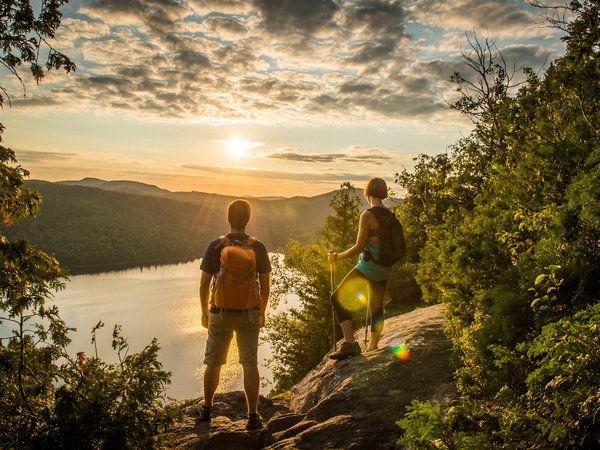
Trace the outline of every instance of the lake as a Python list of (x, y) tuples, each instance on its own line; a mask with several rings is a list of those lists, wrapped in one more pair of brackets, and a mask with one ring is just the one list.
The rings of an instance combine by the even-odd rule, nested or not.
[[(88, 275), (72, 275), (64, 290), (56, 293), (54, 301), (68, 326), (77, 328), (77, 332), (70, 332), (72, 342), (68, 348), (71, 355), (81, 351), (90, 356), (94, 356), (94, 347), (91, 341), (91, 330), (101, 319), (106, 326), (97, 332), (98, 356), (108, 362), (116, 362), (117, 358), (111, 347), (113, 328), (115, 324), (122, 325), (122, 335), (128, 339), (130, 352), (139, 352), (156, 336), (161, 346), (159, 357), (165, 370), (172, 372), (172, 382), (167, 389), (168, 396), (178, 399), (202, 396), (203, 359), (207, 332), (201, 325), (198, 291), (200, 274), (200, 259), (189, 263), (142, 268)], [(243, 389), (241, 367), (237, 361), (237, 350), (234, 339), (230, 349), (227, 365), (223, 366), (221, 374), (220, 392)], [(266, 360), (272, 356), (269, 344), (261, 341), (259, 349), (259, 368), (262, 380), (261, 393), (266, 394), (272, 389), (272, 374), (266, 365)], [(297, 298), (291, 296), (279, 306), (280, 310), (297, 303)]]

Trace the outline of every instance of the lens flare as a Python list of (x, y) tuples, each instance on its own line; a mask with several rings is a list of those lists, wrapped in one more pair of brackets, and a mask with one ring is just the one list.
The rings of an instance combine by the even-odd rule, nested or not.
[(366, 305), (367, 303), (367, 296), (362, 292), (358, 292), (356, 295), (356, 300), (362, 305)]
[(383, 317), (379, 318), (381, 319), (376, 319), (372, 321), (371, 327), (371, 331), (373, 332), (377, 332), (381, 333), (382, 329), (383, 329), (384, 323)]
[(410, 357), (410, 352), (408, 346), (405, 344), (401, 343), (392, 347), (392, 350), (395, 357), (402, 360), (408, 360)]
[(367, 306), (368, 301), (366, 287), (364, 282), (360, 280), (352, 280), (343, 284), (339, 291), (339, 301), (346, 310), (353, 311), (357, 311)]

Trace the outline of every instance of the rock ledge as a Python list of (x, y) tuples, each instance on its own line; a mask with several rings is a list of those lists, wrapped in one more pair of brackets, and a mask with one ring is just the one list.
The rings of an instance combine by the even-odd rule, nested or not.
[[(326, 358), (292, 389), (291, 399), (287, 402), (273, 400), (260, 396), (259, 410), (265, 422), (263, 430), (250, 432), (245, 429), (245, 403), (243, 391), (217, 394), (210, 423), (200, 421), (194, 406), (184, 408), (184, 420), (170, 433), (172, 448), (181, 449), (369, 449), (395, 449), (401, 431), (395, 422), (404, 415), (406, 407), (413, 399), (438, 401), (446, 404), (455, 396), (449, 359), (452, 346), (441, 330), (445, 322), (442, 305), (436, 305), (387, 319), (379, 350), (337, 362)], [(394, 351), (402, 343), (410, 348), (410, 357), (404, 360), (397, 357)], [(356, 338), (362, 340), (365, 330), (357, 330)]]

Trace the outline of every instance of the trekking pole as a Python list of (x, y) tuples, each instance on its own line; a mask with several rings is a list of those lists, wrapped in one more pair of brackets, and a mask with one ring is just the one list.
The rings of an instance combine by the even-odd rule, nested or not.
[(367, 301), (365, 317), (365, 324), (364, 343), (366, 349), (367, 347), (367, 334), (368, 324), (370, 305), (370, 288), (371, 287), (367, 286)]
[[(336, 330), (335, 310), (332, 304), (332, 318), (333, 340), (333, 351), (337, 351)], [(329, 265), (330, 279), (330, 299), (333, 294), (335, 285), (334, 276), (334, 265), (330, 263)], [(331, 249), (328, 253), (334, 253)]]

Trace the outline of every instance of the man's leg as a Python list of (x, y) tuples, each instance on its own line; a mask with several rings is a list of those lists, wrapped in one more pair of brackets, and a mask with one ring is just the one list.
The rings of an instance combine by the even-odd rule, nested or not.
[(221, 366), (209, 366), (207, 365), (205, 369), (204, 376), (204, 405), (207, 407), (211, 407), (215, 393), (219, 383), (220, 377)]
[(244, 388), (248, 410), (248, 414), (256, 414), (259, 395), (259, 388), (260, 380), (258, 367), (255, 365), (243, 365), (244, 384)]
[(257, 430), (262, 428), (262, 420), (257, 411), (259, 395), (259, 386), (260, 382), (258, 366), (258, 344), (260, 328), (260, 310), (252, 310), (240, 317), (240, 321), (239, 325), (236, 329), (236, 339), (240, 358), (240, 362), (243, 368), (244, 386), (248, 414), (247, 419), (246, 428), (250, 430)]
[(208, 332), (204, 362), (206, 366), (204, 374), (204, 412), (200, 411), (203, 418), (207, 421), (210, 417), (210, 409), (212, 405), (215, 393), (219, 383), (221, 367), (225, 364), (230, 343), (233, 336), (233, 329), (227, 316), (217, 313), (211, 313), (209, 317)]

